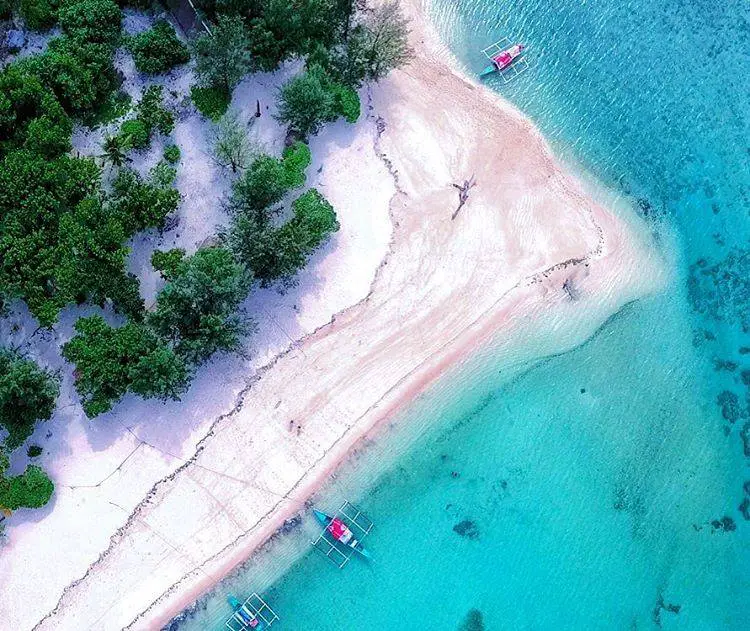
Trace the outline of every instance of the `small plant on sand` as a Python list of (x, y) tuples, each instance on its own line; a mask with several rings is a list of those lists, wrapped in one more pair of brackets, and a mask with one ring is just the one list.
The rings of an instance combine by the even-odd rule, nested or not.
[(166, 72), (178, 65), (185, 63), (189, 60), (190, 56), (188, 49), (180, 40), (171, 24), (164, 20), (158, 20), (151, 29), (133, 36), (128, 43), (128, 47), (132, 54), (138, 70), (149, 74), (156, 74)]
[(222, 117), (214, 129), (212, 135), (212, 145), (214, 161), (222, 168), (230, 168), (234, 174), (248, 167), (255, 153), (249, 142), (245, 125), (241, 123), (234, 113), (229, 112)]

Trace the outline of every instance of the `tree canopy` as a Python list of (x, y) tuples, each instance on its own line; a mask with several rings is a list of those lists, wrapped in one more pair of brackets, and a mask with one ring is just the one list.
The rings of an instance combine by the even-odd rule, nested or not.
[(32, 433), (36, 422), (48, 420), (52, 416), (59, 391), (59, 378), (38, 366), (34, 361), (22, 357), (15, 352), (0, 347), (0, 424), (9, 432), (5, 444), (10, 451), (21, 445)]

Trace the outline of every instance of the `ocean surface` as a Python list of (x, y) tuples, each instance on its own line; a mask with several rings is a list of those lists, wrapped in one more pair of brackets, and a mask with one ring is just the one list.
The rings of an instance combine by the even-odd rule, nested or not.
[(483, 68), (482, 48), (503, 36), (528, 44), (529, 70), (509, 84), (492, 84), (538, 124), (559, 154), (633, 202), (656, 235), (672, 273), (665, 292), (625, 306), (587, 341), (566, 353), (531, 362), (484, 356), (448, 376), (396, 420), (395, 429), (362, 450), (315, 501), (333, 509), (346, 497), (358, 503), (376, 523), (367, 543), (375, 559), (368, 563), (355, 559), (341, 571), (308, 546), (315, 527), (309, 515), (273, 541), (189, 612), (179, 629), (221, 629), (229, 610), (224, 597), (262, 591), (282, 618), (274, 628), (336, 630), (670, 629), (707, 630), (750, 630), (750, 184), (750, 4), (745, 0), (526, 1), (435, 0), (430, 8), (441, 35), (469, 73)]

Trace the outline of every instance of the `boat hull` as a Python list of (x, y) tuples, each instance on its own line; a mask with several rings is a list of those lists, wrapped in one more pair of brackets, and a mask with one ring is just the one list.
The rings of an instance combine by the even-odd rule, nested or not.
[(493, 74), (497, 71), (497, 68), (493, 65), (489, 65), (484, 68), (481, 72), (479, 76), (482, 78), (489, 76)]
[[(336, 543), (351, 549), (367, 559), (371, 558), (369, 553), (365, 547), (359, 542), (354, 546), (343, 543), (331, 537)], [(327, 529), (328, 526), (334, 518), (316, 509), (313, 509), (314, 514), (318, 522)]]

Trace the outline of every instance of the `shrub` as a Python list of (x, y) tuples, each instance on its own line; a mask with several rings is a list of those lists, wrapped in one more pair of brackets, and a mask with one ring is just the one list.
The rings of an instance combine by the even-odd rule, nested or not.
[(75, 323), (76, 336), (63, 346), (62, 355), (76, 365), (76, 388), (81, 398), (84, 411), (90, 418), (110, 410), (129, 390), (145, 398), (178, 399), (187, 386), (189, 375), (184, 362), (149, 329), (143, 325), (131, 322), (119, 328), (111, 328), (99, 315), (80, 319)]
[(43, 448), (38, 445), (30, 445), (27, 450), (27, 456), (30, 458), (35, 458), (40, 456), (43, 452)]
[(333, 95), (333, 110), (336, 115), (343, 117), (348, 123), (354, 123), (359, 119), (361, 112), (361, 106), (358, 93), (352, 88), (339, 84), (335, 83), (331, 85), (331, 91)]
[(137, 172), (130, 168), (122, 169), (112, 183), (112, 191), (109, 201), (117, 216), (123, 223), (129, 235), (150, 228), (162, 228), (167, 216), (176, 211), (180, 200), (180, 194), (172, 185), (175, 170), (165, 164), (161, 163), (151, 171), (149, 179), (145, 181)]
[(138, 149), (147, 148), (150, 144), (150, 135), (147, 126), (139, 119), (129, 119), (121, 125), (118, 135), (122, 140), (123, 146)]
[(311, 189), (299, 197), (293, 204), (294, 217), (282, 229), (287, 227), (294, 232), (297, 245), (304, 255), (309, 255), (316, 249), (333, 233), (338, 231), (340, 227), (334, 210), (330, 203), (315, 189)]
[(284, 149), (282, 158), (287, 177), (287, 185), (291, 188), (297, 188), (302, 186), (305, 181), (305, 171), (312, 161), (311, 153), (308, 145), (298, 141)]
[(180, 161), (181, 154), (180, 150), (178, 146), (173, 144), (165, 146), (163, 156), (166, 161), (171, 164), (175, 164)]
[(248, 47), (249, 43), (245, 25), (241, 19), (220, 16), (213, 28), (211, 35), (204, 34), (195, 41), (194, 50), (196, 61), (196, 66), (195, 70), (201, 86), (221, 89), (227, 96), (240, 81), (252, 68), (252, 59)]
[(159, 272), (164, 279), (169, 280), (176, 277), (179, 269), (185, 258), (185, 250), (179, 248), (175, 248), (167, 251), (155, 250), (151, 257), (151, 262), (154, 269)]
[(48, 29), (53, 26), (56, 20), (56, 16), (57, 4), (56, 0), (20, 0), (19, 7), (19, 12), (29, 29), (39, 31), (43, 31)]
[(282, 161), (267, 155), (261, 155), (255, 159), (247, 170), (234, 182), (230, 199), (230, 209), (236, 214), (241, 213), (254, 215), (260, 217), (263, 210), (280, 201), (289, 188), (287, 172)]
[(153, 28), (132, 37), (128, 44), (138, 70), (150, 74), (155, 74), (170, 71), (173, 67), (187, 62), (190, 57), (188, 49), (180, 40), (171, 24), (164, 20), (159, 20), (154, 24)]
[(122, 16), (121, 10), (113, 0), (78, 0), (64, 5), (58, 10), (58, 19), (63, 32), (79, 42), (86, 43), (115, 45), (119, 41)]
[(170, 271), (168, 283), (158, 295), (155, 311), (148, 316), (148, 323), (161, 337), (171, 342), (177, 354), (190, 363), (201, 363), (217, 352), (238, 351), (241, 336), (250, 331), (250, 322), (237, 313), (238, 306), (246, 296), (251, 283), (251, 277), (241, 264), (237, 263), (229, 250), (219, 247), (199, 249), (193, 256), (184, 259)]
[(191, 99), (200, 113), (211, 120), (218, 121), (226, 112), (229, 106), (231, 99), (231, 94), (223, 88), (203, 87), (195, 85), (191, 87)]
[(44, 506), (50, 499), (54, 490), (54, 485), (45, 472), (39, 466), (29, 465), (21, 476), (5, 477), (4, 473), (0, 471), (0, 506), (9, 510), (15, 510), (19, 508), (38, 508)]
[(145, 90), (141, 99), (136, 107), (137, 119), (143, 123), (150, 134), (155, 130), (163, 134), (170, 134), (174, 128), (174, 117), (173, 113), (164, 107), (163, 96), (163, 87), (159, 85), (151, 85)]
[(6, 442), (7, 447), (12, 450), (20, 445), (30, 436), (37, 421), (46, 421), (52, 416), (59, 391), (59, 379), (48, 371), (41, 368), (33, 361), (22, 357), (14, 352), (0, 348), (0, 423), (9, 433)]

